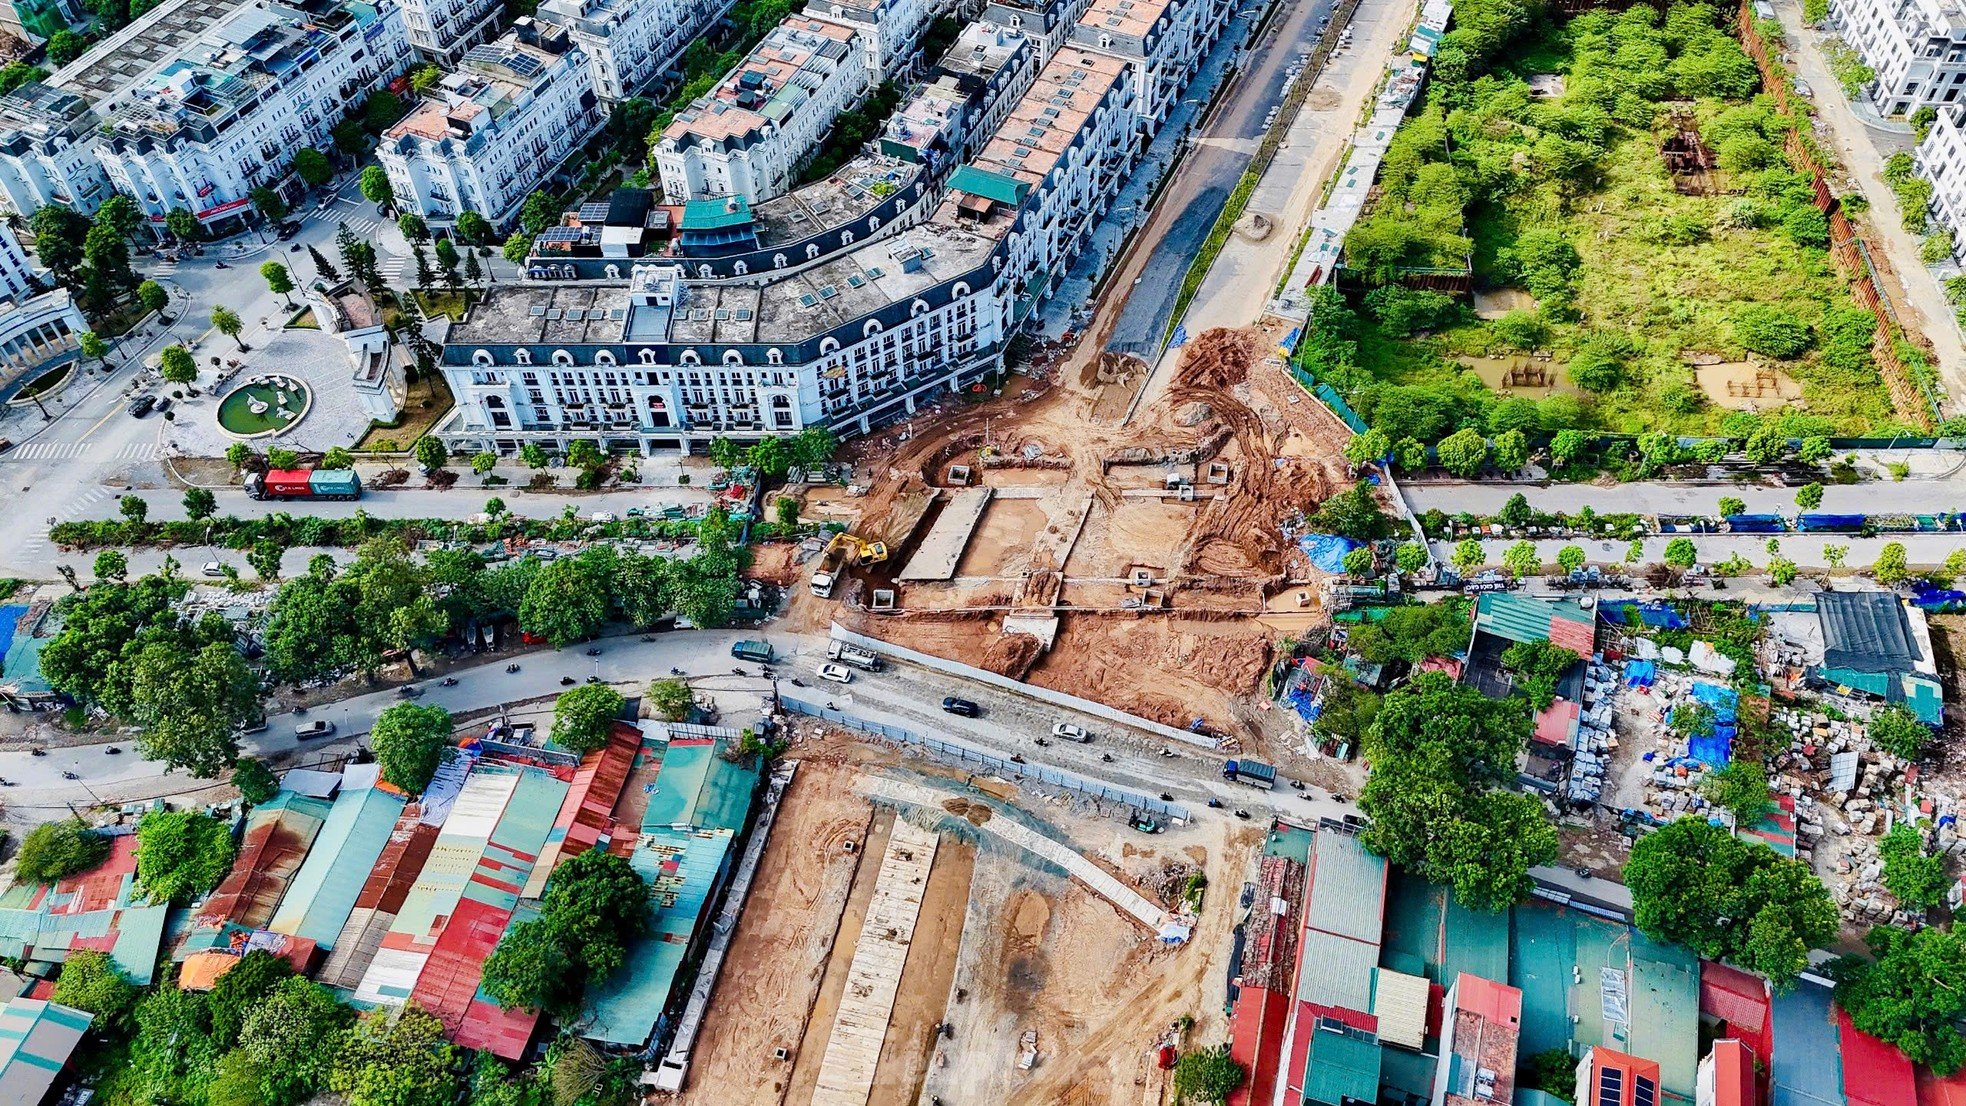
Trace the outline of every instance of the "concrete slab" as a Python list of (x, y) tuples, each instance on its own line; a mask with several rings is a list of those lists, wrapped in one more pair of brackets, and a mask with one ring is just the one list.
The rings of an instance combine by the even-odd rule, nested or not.
[(954, 492), (948, 503), (922, 540), (921, 544), (897, 578), (901, 581), (939, 581), (951, 579), (993, 493), (991, 487), (973, 487)]

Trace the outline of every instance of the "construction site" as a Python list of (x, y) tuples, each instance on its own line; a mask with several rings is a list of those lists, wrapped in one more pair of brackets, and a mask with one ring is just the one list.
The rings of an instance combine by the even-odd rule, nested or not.
[(797, 773), (778, 805), (774, 827), (714, 989), (678, 1102), (760, 1106), (795, 1103), (901, 1106), (919, 1102), (1128, 1104), (1161, 1102), (1171, 1083), (1160, 1046), (1224, 1039), (1228, 956), (1240, 887), (1263, 836), (1258, 828), (1208, 819), (1145, 837), (1068, 796), (991, 776), (973, 776), (802, 721), (791, 734)]
[(1039, 350), (1034, 372), (1011, 374), (996, 393), (954, 400), (856, 444), (855, 472), (864, 485), (808, 492), (804, 515), (838, 523), (851, 535), (844, 559), (814, 540), (803, 551), (810, 588), (799, 589), (789, 614), (795, 629), (824, 630), (830, 622), (883, 640), (1102, 703), (1169, 726), (1260, 742), (1266, 732), (1262, 712), (1249, 705), (1272, 659), (1272, 640), (1317, 625), (1316, 571), (1291, 538), (1305, 514), (1350, 480), (1340, 451), (1350, 432), (1289, 375), (1274, 334), (1254, 328), (1210, 330), (1168, 356), (1158, 378), (1132, 355), (1103, 352), (1096, 332), (1071, 347)]

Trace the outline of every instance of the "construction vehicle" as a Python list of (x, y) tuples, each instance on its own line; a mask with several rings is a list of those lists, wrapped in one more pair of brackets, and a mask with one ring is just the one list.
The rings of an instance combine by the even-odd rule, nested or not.
[(872, 652), (839, 640), (829, 640), (826, 654), (829, 660), (834, 660), (870, 672), (877, 672), (882, 670), (884, 666), (880, 657)]
[(1267, 790), (1275, 788), (1277, 773), (1274, 767), (1261, 762), (1245, 759), (1231, 759), (1226, 762), (1222, 770), (1222, 777), (1227, 780)]
[(851, 533), (843, 531), (836, 534), (826, 548), (809, 580), (809, 586), (813, 594), (821, 598), (830, 598), (844, 568), (856, 564), (873, 564), (883, 562), (889, 558), (885, 541), (869, 541)]

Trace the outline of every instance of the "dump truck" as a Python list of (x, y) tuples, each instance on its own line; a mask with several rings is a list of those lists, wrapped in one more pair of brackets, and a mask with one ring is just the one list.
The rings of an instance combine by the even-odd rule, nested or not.
[(1243, 759), (1230, 759), (1224, 765), (1222, 773), (1223, 779), (1267, 790), (1275, 788), (1278, 773), (1274, 767), (1258, 761)]
[(872, 652), (839, 640), (830, 640), (827, 649), (827, 658), (868, 672), (879, 672), (884, 666), (882, 659)]
[(299, 469), (276, 470), (259, 473), (247, 473), (243, 485), (248, 495), (255, 500), (284, 499), (329, 500), (355, 500), (361, 497), (362, 490), (359, 476), (352, 470)]
[(848, 532), (841, 531), (833, 536), (809, 580), (809, 586), (814, 594), (821, 598), (829, 598), (845, 567), (855, 564), (872, 564), (884, 562), (889, 558), (885, 541), (870, 541)]

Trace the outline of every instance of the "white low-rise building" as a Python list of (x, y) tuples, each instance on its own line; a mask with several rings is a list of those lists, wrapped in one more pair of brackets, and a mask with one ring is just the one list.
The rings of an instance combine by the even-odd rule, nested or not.
[(937, 176), (965, 160), (983, 137), (995, 132), (1029, 87), (1040, 67), (1034, 42), (1022, 33), (987, 21), (970, 23), (886, 124), (879, 144), (883, 153), (925, 163)]
[(1197, 66), (1227, 26), (1235, 5), (1234, 0), (1093, 0), (1072, 29), (1071, 42), (1120, 56), (1141, 71), (1136, 109), (1144, 142), (1165, 120)]
[(495, 33), (499, 18), (505, 9), (502, 0), (402, 0), (408, 43), (426, 59), (444, 66), (452, 65), (466, 50), (487, 40)]
[(208, 226), (250, 218), (250, 190), (264, 186), (292, 196), (299, 190), (288, 170), (296, 149), (328, 146), (332, 129), (353, 105), (404, 71), (408, 60), (401, 11), (393, 2), (375, 5), (357, 0), (263, 0), (252, 4), (180, 0), (156, 8), (41, 84), (29, 84), (0, 99), (0, 186), (14, 210), (26, 215), (47, 202), (64, 202), (91, 212), (114, 190), (129, 196), (158, 224), (171, 209), (184, 208)]
[(574, 44), (586, 55), (595, 90), (603, 103), (611, 104), (635, 95), (675, 68), (685, 48), (716, 25), (734, 7), (734, 0), (545, 0), (537, 10), (540, 21), (565, 26)]
[(1937, 107), (1962, 102), (1966, 91), (1966, 9), (1953, 0), (1830, 0), (1831, 24), (1877, 75), (1865, 90), (1877, 111), (1886, 116), (1907, 115), (1926, 105)]
[(1931, 222), (1952, 232), (1955, 240), (1955, 258), (1966, 259), (1966, 106), (1941, 109), (1925, 140), (1915, 151), (1916, 171), (1933, 185), (1928, 214)]
[(668, 203), (736, 196), (755, 204), (782, 194), (796, 183), (796, 170), (825, 138), (838, 115), (862, 99), (874, 85), (865, 48), (849, 25), (807, 15), (794, 15), (768, 33), (754, 51), (721, 79), (714, 89), (678, 114), (656, 141), (654, 155), (663, 193)]
[(561, 29), (523, 19), (503, 39), (470, 49), (457, 70), (443, 78), (409, 114), (385, 131), (377, 152), (400, 207), (439, 225), (449, 223), (464, 211), (475, 211), (500, 227), (514, 217), (529, 194), (605, 123), (584, 56)]
[(50, 291), (0, 300), (0, 401), (14, 397), (20, 389), (51, 368), (79, 356), (79, 335), (90, 327), (65, 288)]
[(1090, 0), (988, 0), (983, 11), (983, 21), (1011, 29), (1028, 37), (1036, 47), (1038, 66), (1045, 66), (1067, 40), (1078, 21), (1088, 8)]
[(915, 48), (924, 30), (937, 13), (939, 5), (932, 0), (809, 0), (805, 10), (807, 14), (845, 25), (857, 34), (861, 48), (866, 51), (866, 67), (874, 83), (893, 77), (915, 64)]

